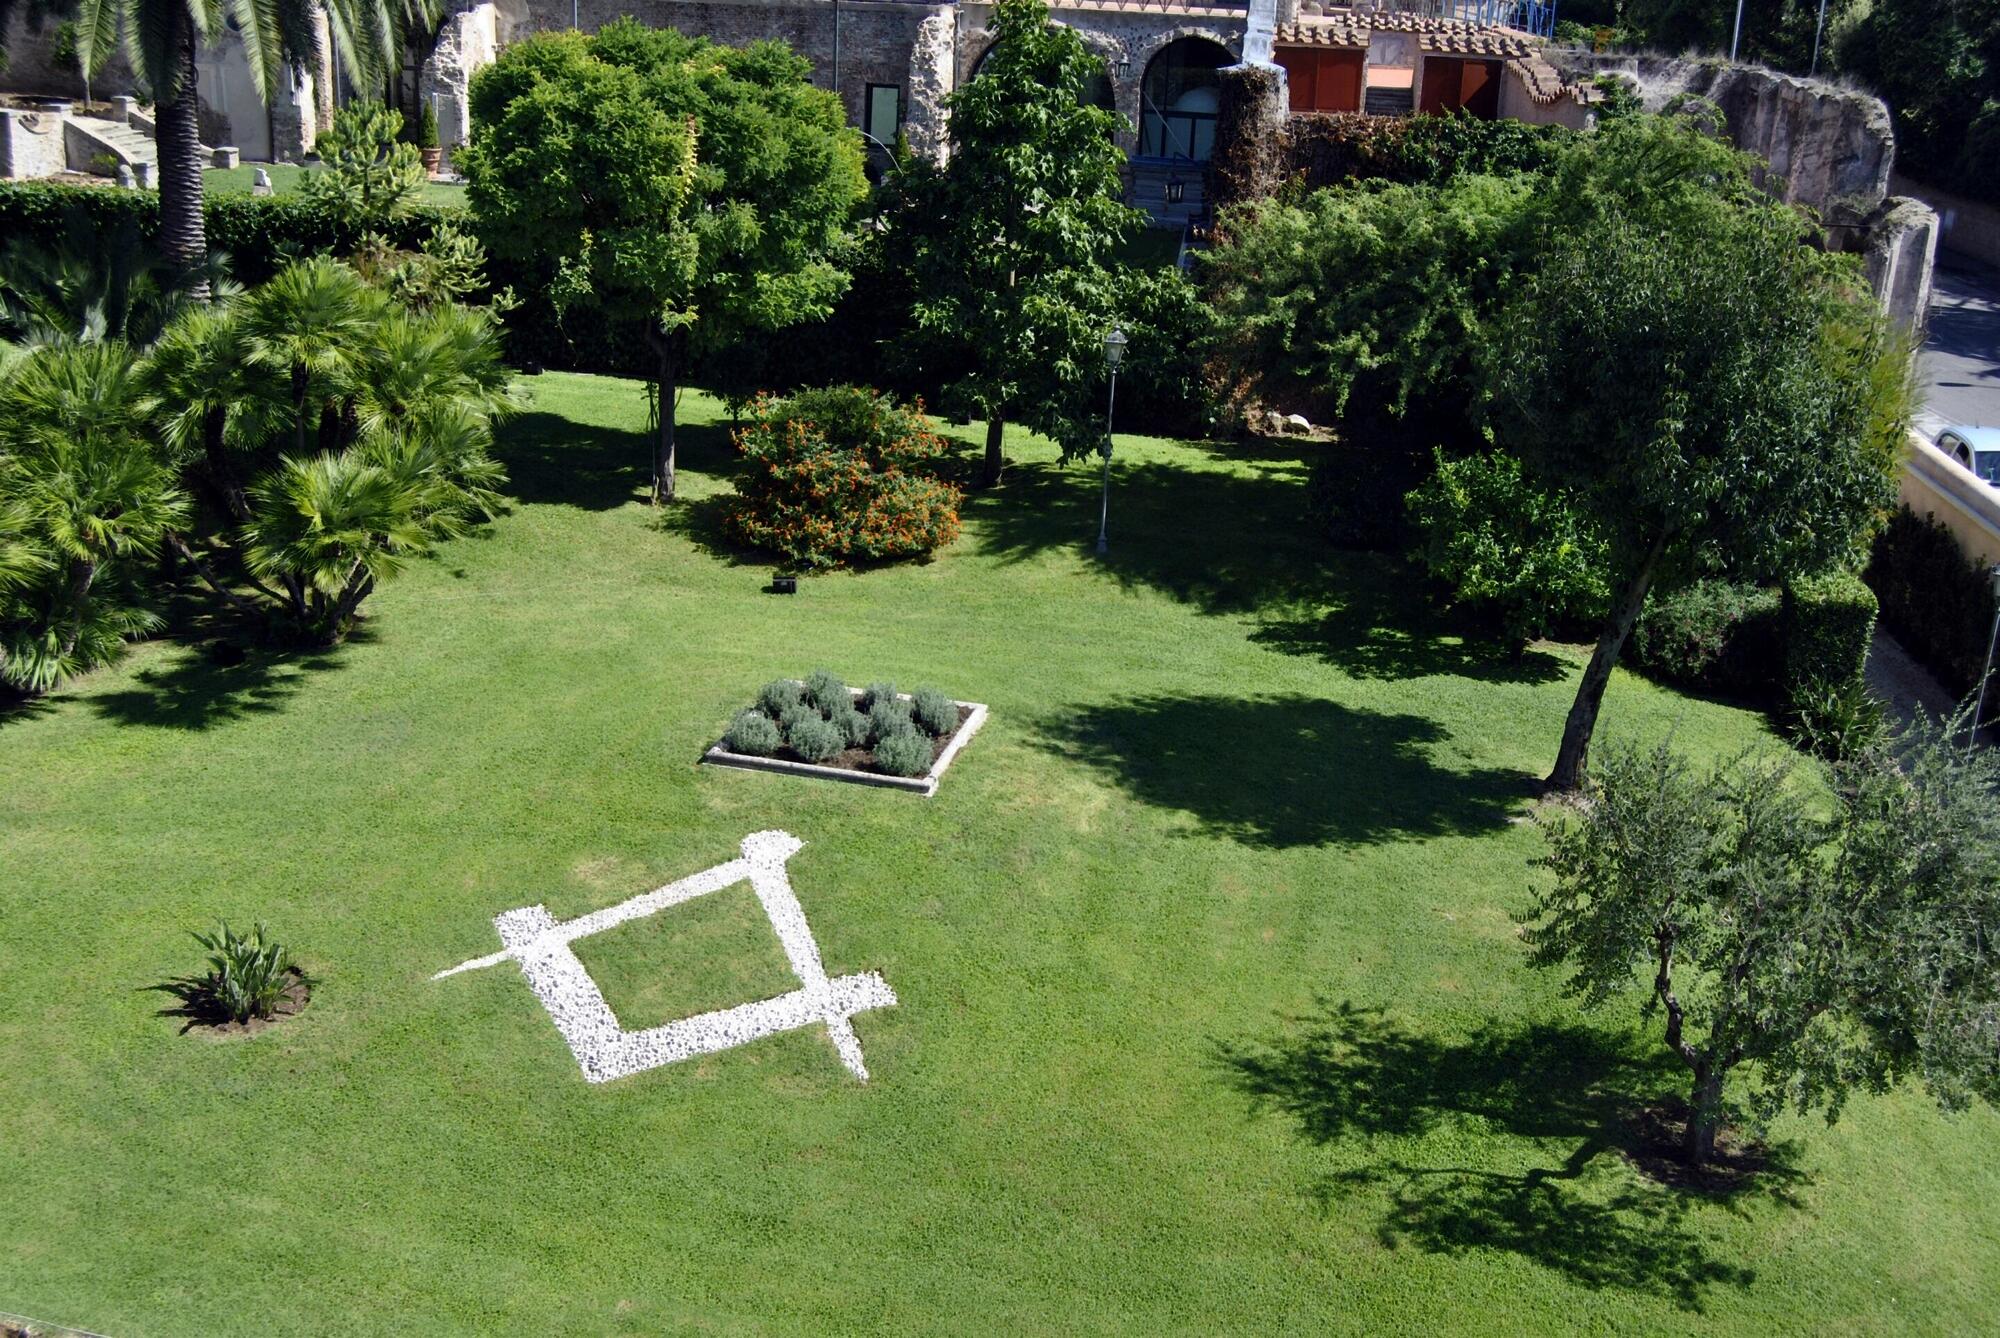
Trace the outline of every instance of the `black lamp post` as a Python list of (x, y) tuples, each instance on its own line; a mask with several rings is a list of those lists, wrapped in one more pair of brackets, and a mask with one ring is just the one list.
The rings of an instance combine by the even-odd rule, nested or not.
[(2000, 564), (1996, 564), (1988, 571), (1996, 603), (1996, 611), (1978, 697), (1968, 734), (1968, 750), (1976, 741), (1982, 720), (1988, 685), (1992, 674), (1996, 644), (2000, 644)]
[(1128, 341), (1121, 328), (1115, 327), (1105, 338), (1105, 352), (1110, 372), (1110, 386), (1107, 408), (1106, 435), (1099, 449), (1103, 462), (1103, 474), (1100, 531), (1097, 541), (1097, 553), (1101, 555), (1108, 553), (1108, 498), (1109, 470), (1113, 447), (1112, 436), (1117, 375)]

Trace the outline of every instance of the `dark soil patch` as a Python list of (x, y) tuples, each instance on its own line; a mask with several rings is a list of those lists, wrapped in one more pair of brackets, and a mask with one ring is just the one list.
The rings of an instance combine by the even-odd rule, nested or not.
[(270, 1017), (256, 1018), (241, 1022), (219, 1018), (184, 1006), (161, 1010), (159, 1015), (186, 1019), (180, 1033), (184, 1035), (198, 1028), (210, 1034), (218, 1036), (253, 1035), (276, 1025), (302, 1012), (308, 1003), (311, 992), (311, 980), (295, 968), (292, 972), (292, 979)]
[(1691, 1167), (1684, 1159), (1684, 1141), (1688, 1120), (1688, 1106), (1677, 1098), (1638, 1110), (1633, 1121), (1634, 1142), (1624, 1151), (1628, 1160), (1647, 1177), (1669, 1187), (1725, 1198), (1751, 1186), (1761, 1176), (1778, 1168), (1771, 1147), (1725, 1126), (1718, 1131), (1714, 1158), (1702, 1168)]

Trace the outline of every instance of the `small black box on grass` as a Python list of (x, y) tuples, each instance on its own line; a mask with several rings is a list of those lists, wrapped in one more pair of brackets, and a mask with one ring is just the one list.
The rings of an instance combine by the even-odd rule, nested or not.
[(792, 575), (775, 575), (772, 579), (769, 589), (771, 593), (789, 595), (797, 593), (797, 577)]

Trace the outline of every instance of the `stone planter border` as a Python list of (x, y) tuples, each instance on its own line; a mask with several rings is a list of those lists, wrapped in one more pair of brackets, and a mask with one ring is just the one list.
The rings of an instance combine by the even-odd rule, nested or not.
[[(942, 774), (988, 718), (988, 707), (983, 704), (955, 700), (956, 705), (971, 712), (962, 722), (928, 772), (921, 776), (901, 777), (764, 756), (741, 754), (729, 751), (720, 740), (704, 752), (699, 761), (705, 764), (823, 779), (916, 793), (928, 798), (935, 796)], [(899, 697), (907, 699), (910, 695), (898, 693)]]

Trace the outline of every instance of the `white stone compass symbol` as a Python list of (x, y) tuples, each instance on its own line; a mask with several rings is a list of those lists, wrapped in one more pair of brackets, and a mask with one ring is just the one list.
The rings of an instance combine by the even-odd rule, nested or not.
[[(768, 1035), (823, 1023), (840, 1061), (864, 1083), (869, 1078), (851, 1019), (856, 1013), (896, 1005), (897, 996), (878, 972), (828, 977), (802, 908), (787, 877), (787, 861), (804, 843), (784, 831), (752, 833), (740, 842), (741, 857), (577, 919), (558, 923), (541, 904), (504, 912), (493, 919), (504, 949), (436, 973), (435, 980), (514, 959), (572, 1051), (587, 1081), (604, 1082), (696, 1056), (725, 1050)], [(767, 915), (802, 988), (783, 995), (687, 1017), (644, 1031), (625, 1031), (570, 945), (577, 940), (747, 880)]]

